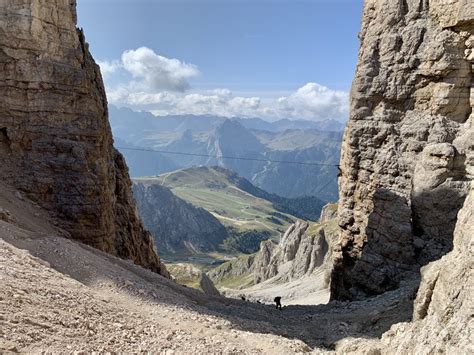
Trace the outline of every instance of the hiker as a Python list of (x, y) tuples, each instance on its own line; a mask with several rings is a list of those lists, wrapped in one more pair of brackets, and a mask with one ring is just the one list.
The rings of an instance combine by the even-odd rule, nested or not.
[(275, 304), (276, 302), (276, 309), (282, 310), (281, 299), (281, 297), (277, 296), (279, 297), (275, 297), (274, 300)]

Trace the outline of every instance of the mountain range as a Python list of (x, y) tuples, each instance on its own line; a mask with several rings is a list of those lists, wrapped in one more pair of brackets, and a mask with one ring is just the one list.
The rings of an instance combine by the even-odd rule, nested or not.
[(157, 175), (183, 168), (195, 166), (220, 166), (234, 171), (265, 191), (286, 197), (315, 196), (326, 202), (337, 200), (337, 165), (339, 161), (343, 124), (334, 120), (318, 122), (284, 119), (274, 122), (269, 122), (256, 118), (247, 119), (239, 118), (230, 119), (213, 116), (195, 116), (191, 115), (158, 117), (146, 112), (136, 112), (129, 109), (109, 106), (110, 120), (116, 147), (125, 155), (132, 177)]

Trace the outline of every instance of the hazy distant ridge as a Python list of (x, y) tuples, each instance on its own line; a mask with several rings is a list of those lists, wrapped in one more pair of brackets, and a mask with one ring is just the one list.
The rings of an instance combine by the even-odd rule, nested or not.
[(223, 156), (250, 159), (303, 162), (318, 162), (331, 165), (338, 165), (343, 124), (334, 120), (316, 122), (300, 120), (281, 120), (274, 122), (269, 122), (256, 118), (247, 119), (237, 118), (229, 119), (213, 116), (196, 116), (190, 115), (157, 117), (147, 112), (135, 112), (129, 109), (110, 106), (111, 123), (117, 147), (141, 147), (169, 152), (181, 152), (197, 154), (202, 156), (190, 156), (165, 153), (133, 151), (121, 149), (127, 160), (132, 176), (157, 175), (179, 169), (195, 166), (220, 166), (234, 171), (246, 178), (253, 184), (271, 193), (286, 197), (293, 197), (315, 196), (325, 201), (335, 201), (337, 197), (337, 168), (333, 166), (314, 166), (219, 158)]

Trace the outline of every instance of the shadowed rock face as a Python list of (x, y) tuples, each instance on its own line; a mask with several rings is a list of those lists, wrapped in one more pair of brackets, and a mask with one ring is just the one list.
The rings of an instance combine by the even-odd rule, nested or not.
[(471, 87), (474, 39), (474, 15), (467, 0), (444, 1), (440, 0), (366, 0), (360, 36), (361, 42), (358, 66), (351, 93), (351, 113), (342, 148), (339, 211), (341, 238), (339, 248), (335, 252), (336, 261), (331, 286), (333, 299), (348, 299), (369, 294), (377, 294), (397, 286), (406, 273), (415, 271), (421, 266), (442, 256), (452, 249), (453, 233), (458, 213), (466, 196), (469, 183), (474, 173), (474, 131), (472, 127), (473, 92)]
[(157, 183), (135, 182), (132, 188), (140, 213), (147, 229), (151, 231), (161, 251), (163, 258), (166, 254), (181, 253), (201, 253), (217, 251), (219, 247), (228, 236), (226, 228), (210, 213), (202, 208), (198, 208), (174, 195), (170, 189)]
[(157, 255), (150, 234), (145, 230), (135, 210), (128, 170), (122, 156), (114, 149), (108, 119), (106, 96), (100, 72), (88, 50), (82, 31), (76, 28), (76, 0), (0, 0), (0, 178), (23, 192), (51, 213), (72, 237), (102, 250), (121, 257), (131, 259), (136, 263), (163, 274), (168, 275)]
[(474, 210), (474, 190), (471, 185), (470, 191), (458, 216), (457, 224), (454, 231), (453, 250), (442, 258), (428, 264), (421, 269), (422, 279), (414, 303), (414, 308), (411, 322), (404, 322), (395, 324), (386, 332), (382, 336), (380, 340), (354, 339), (337, 348), (337, 353), (390, 354), (455, 354), (472, 353), (474, 349), (472, 338), (472, 324), (474, 305), (473, 293), (474, 277)]

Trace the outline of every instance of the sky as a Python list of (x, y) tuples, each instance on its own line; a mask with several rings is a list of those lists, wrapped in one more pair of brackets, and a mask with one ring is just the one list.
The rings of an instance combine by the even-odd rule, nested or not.
[(83, 28), (93, 56), (100, 66), (106, 87), (109, 103), (138, 110), (147, 110), (157, 115), (184, 114), (255, 117), (273, 120), (282, 118), (315, 120), (334, 119), (346, 121), (348, 112), (348, 94), (355, 69), (359, 43), (357, 36), (359, 30), (363, 0), (78, 0), (78, 24)]

